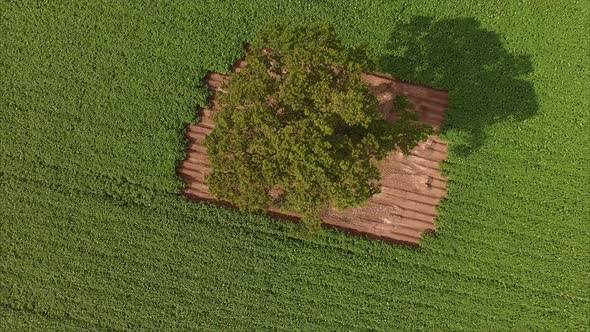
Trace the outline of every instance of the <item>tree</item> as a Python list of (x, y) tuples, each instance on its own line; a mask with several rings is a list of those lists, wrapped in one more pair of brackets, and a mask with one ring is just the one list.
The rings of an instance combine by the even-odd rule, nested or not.
[(315, 229), (320, 225), (319, 212), (324, 208), (332, 206), (340, 209), (363, 204), (370, 197), (379, 192), (379, 172), (374, 163), (383, 158), (396, 146), (406, 153), (429, 133), (430, 128), (417, 122), (415, 113), (405, 110), (407, 100), (398, 98), (398, 107), (401, 117), (394, 124), (384, 121), (378, 109), (378, 101), (361, 80), (361, 73), (375, 67), (365, 47), (346, 49), (337, 38), (333, 28), (325, 25), (298, 27), (276, 25), (262, 30), (257, 36), (246, 56), (247, 67), (231, 77), (218, 97), (219, 109), (215, 115), (215, 127), (205, 140), (213, 171), (207, 177), (209, 189), (217, 198), (229, 201), (244, 211), (263, 211), (272, 206), (282, 210), (300, 213), (307, 229)]

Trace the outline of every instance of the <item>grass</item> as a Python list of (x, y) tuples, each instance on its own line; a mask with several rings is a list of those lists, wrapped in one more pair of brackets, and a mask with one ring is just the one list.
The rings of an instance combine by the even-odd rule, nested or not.
[[(585, 330), (590, 322), (589, 189), (588, 86), (590, 48), (586, 42), (590, 10), (584, 1), (555, 2), (399, 1), (329, 2), (292, 1), (283, 5), (263, 0), (164, 4), (157, 1), (115, 3), (94, 1), (88, 3), (9, 1), (0, 2), (0, 326), (8, 330), (150, 329), (233, 330), (293, 329), (316, 330)], [(205, 104), (207, 93), (201, 81), (207, 71), (225, 71), (242, 53), (241, 43), (250, 40), (257, 27), (274, 16), (295, 23), (332, 21), (345, 42), (352, 45), (366, 40), (377, 52), (382, 69), (398, 77), (449, 90), (451, 104), (443, 134), (452, 147), (445, 169), (450, 177), (448, 200), (441, 205), (438, 235), (426, 239), (418, 251), (330, 231), (309, 241), (295, 237), (292, 224), (184, 200), (178, 194), (182, 184), (173, 170), (183, 155), (183, 124), (195, 120), (196, 106)]]

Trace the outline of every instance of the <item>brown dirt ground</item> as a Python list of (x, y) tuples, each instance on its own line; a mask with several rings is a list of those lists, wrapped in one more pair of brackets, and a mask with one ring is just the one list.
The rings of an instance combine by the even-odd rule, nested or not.
[[(320, 214), (325, 224), (339, 228), (355, 234), (360, 234), (386, 241), (418, 246), (423, 232), (434, 232), (436, 228), (435, 220), (437, 216), (436, 206), (446, 194), (446, 185), (447, 179), (441, 176), (439, 162), (445, 160), (447, 155), (447, 143), (432, 135), (426, 141), (422, 142), (406, 157), (396, 150), (377, 164), (382, 176), (382, 192), (369, 199), (365, 206), (346, 209), (342, 211), (327, 209)], [(196, 124), (187, 124), (186, 136), (188, 141), (186, 148), (186, 159), (180, 163), (177, 171), (187, 184), (182, 193), (189, 199), (204, 200), (227, 206), (231, 204), (217, 200), (209, 193), (205, 177), (211, 170), (203, 140), (212, 129), (214, 124), (212, 115), (218, 107), (214, 96), (221, 91), (221, 83), (229, 78), (227, 74), (209, 73), (205, 80), (211, 92), (210, 109), (200, 109), (200, 122)], [(382, 114), (388, 121), (395, 121), (395, 114), (392, 113), (393, 101), (398, 94), (402, 93), (408, 95), (422, 121), (431, 125), (436, 129), (440, 128), (448, 102), (448, 92), (402, 81), (386, 74), (364, 73), (362, 78), (372, 93), (378, 97)], [(297, 219), (299, 215), (272, 209), (268, 212), (283, 219)], [(239, 60), (231, 71), (236, 72), (245, 66), (245, 61)]]

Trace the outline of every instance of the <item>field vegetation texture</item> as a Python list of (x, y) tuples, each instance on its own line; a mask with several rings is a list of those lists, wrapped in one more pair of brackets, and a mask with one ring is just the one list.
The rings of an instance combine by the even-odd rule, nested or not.
[[(587, 1), (296, 1), (283, 2), (242, 0), (163, 3), (159, 1), (0, 1), (0, 330), (78, 330), (82, 329), (305, 330), (585, 330), (589, 327), (590, 276), (589, 191), (589, 58), (590, 10)], [(244, 53), (242, 46), (266, 20), (279, 17), (290, 23), (332, 22), (343, 41), (351, 46), (367, 41), (375, 51), (381, 71), (411, 81), (449, 90), (450, 103), (442, 137), (450, 143), (448, 162), (443, 165), (449, 178), (448, 199), (439, 207), (438, 234), (424, 240), (420, 249), (405, 248), (329, 230), (311, 239), (299, 239), (292, 223), (188, 201), (179, 196), (182, 183), (174, 171), (183, 156), (185, 123), (195, 121), (197, 106), (206, 106), (207, 91), (202, 81), (207, 71), (225, 72)]]

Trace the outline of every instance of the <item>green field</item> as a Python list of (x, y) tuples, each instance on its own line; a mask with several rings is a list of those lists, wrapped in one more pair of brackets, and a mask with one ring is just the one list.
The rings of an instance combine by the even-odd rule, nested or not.
[[(589, 36), (590, 4), (586, 1), (349, 1), (286, 1), (280, 6), (269, 0), (164, 2), (156, 1), (16, 1), (0, 0), (0, 330), (232, 330), (475, 330), (486, 331), (517, 330), (587, 331), (590, 321), (590, 166)], [(185, 123), (195, 121), (197, 105), (206, 105), (207, 92), (202, 80), (207, 71), (227, 71), (259, 26), (275, 16), (292, 23), (332, 22), (347, 46), (367, 41), (374, 49), (382, 70), (401, 78), (449, 90), (450, 105), (443, 135), (450, 143), (450, 157), (444, 167), (450, 178), (448, 198), (440, 208), (439, 233), (424, 240), (422, 249), (410, 249), (329, 230), (313, 239), (298, 239), (291, 223), (184, 200), (179, 194), (182, 183), (175, 173), (176, 163), (183, 158)]]

